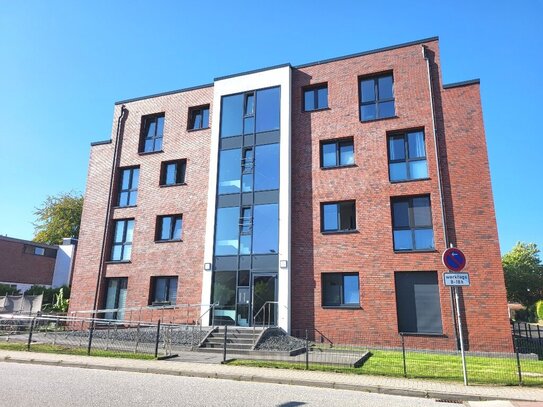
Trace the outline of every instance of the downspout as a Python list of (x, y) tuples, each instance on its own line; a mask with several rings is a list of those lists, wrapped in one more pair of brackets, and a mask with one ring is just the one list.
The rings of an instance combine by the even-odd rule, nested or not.
[[(433, 84), (430, 66), (430, 61), (426, 53), (426, 46), (422, 44), (422, 50), (423, 56), (426, 61), (428, 77), (428, 82), (430, 97), (433, 137), (435, 149), (435, 156), (437, 171), (439, 195), (440, 198), (441, 214), (443, 230), (443, 235), (445, 248), (449, 248), (449, 241), (446, 221), (446, 217), (442, 184), (442, 180), (441, 167), (439, 157), (439, 146), (437, 140), (437, 134), (434, 103)], [(453, 322), (455, 340), (458, 349), (460, 349), (460, 345), (457, 332), (458, 328), (456, 320), (455, 306), (454, 302), (453, 289), (451, 286), (450, 290), (451, 298), (450, 296), (451, 304), (451, 314)]]
[[(122, 123), (125, 117), (126, 109), (124, 103), (121, 107), (121, 113), (118, 119), (115, 145), (109, 185), (107, 209), (104, 224), (104, 231), (102, 241), (102, 245), (95, 293), (93, 306), (93, 310), (96, 311), (99, 309), (98, 302), (105, 262), (106, 252), (106, 241), (109, 234), (109, 227), (113, 203), (113, 187), (117, 165), (121, 135)], [(92, 317), (96, 317), (95, 313)]]

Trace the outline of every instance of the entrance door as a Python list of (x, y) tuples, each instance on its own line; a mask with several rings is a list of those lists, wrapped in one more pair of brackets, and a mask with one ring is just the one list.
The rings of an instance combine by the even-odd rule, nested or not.
[(255, 325), (276, 325), (277, 307), (276, 301), (277, 301), (277, 274), (253, 274), (252, 279), (252, 289), (253, 293), (252, 304), (252, 315)]
[(106, 312), (104, 316), (107, 319), (111, 319), (124, 320), (124, 310), (126, 301), (127, 285), (127, 278), (108, 278), (107, 281), (106, 306), (105, 304), (106, 309), (117, 309), (117, 311), (110, 312)]

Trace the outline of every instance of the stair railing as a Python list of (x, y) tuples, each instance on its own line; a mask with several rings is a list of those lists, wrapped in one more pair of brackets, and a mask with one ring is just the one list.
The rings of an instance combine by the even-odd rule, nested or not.
[[(253, 341), (255, 341), (255, 335), (256, 321), (258, 316), (262, 313), (263, 315), (262, 322), (261, 326), (266, 327), (270, 327), (272, 324), (272, 315), (271, 306), (273, 305), (280, 304), (276, 301), (266, 301), (258, 311), (253, 317)], [(266, 310), (268, 310), (268, 314), (266, 315)], [(266, 317), (267, 315), (267, 324), (266, 321)]]

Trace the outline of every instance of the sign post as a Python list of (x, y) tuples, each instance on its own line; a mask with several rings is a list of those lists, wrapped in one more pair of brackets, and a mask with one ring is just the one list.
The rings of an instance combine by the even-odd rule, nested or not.
[(461, 273), (466, 264), (466, 258), (462, 251), (453, 247), (444, 251), (442, 258), (443, 263), (449, 270), (449, 272), (444, 273), (443, 276), (445, 286), (450, 286), (454, 294), (456, 305), (456, 310), (458, 322), (458, 326), (463, 373), (464, 385), (468, 385), (467, 371), (464, 346), (462, 322), (460, 311), (458, 287), (461, 286), (470, 286), (469, 273)]

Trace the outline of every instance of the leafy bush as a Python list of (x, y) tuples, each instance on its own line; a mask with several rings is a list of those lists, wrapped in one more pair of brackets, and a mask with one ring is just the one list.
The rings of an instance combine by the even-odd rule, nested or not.
[(17, 288), (9, 286), (10, 285), (4, 284), (0, 284), (0, 296), (11, 295), (20, 295), (20, 291)]
[(539, 300), (535, 305), (536, 313), (537, 317), (539, 320), (543, 320), (543, 300)]
[(533, 306), (526, 307), (526, 309), (522, 309), (515, 312), (515, 321), (520, 322), (537, 322), (537, 317), (536, 312), (535, 305), (531, 305)]
[(38, 295), (43, 294), (43, 299), (42, 304), (54, 304), (56, 300), (55, 296), (59, 294), (60, 290), (63, 290), (63, 298), (69, 298), (70, 294), (70, 288), (67, 286), (63, 286), (59, 288), (50, 288), (43, 286), (37, 285), (33, 285), (30, 289), (25, 292), (25, 295)]

